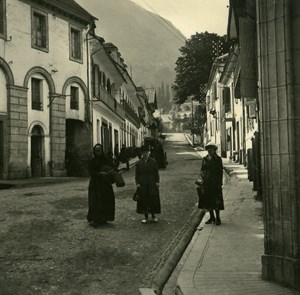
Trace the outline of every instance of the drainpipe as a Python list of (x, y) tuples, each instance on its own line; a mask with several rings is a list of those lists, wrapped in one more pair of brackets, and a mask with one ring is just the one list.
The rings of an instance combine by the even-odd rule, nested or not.
[(230, 93), (232, 105), (232, 142), (231, 140), (232, 144), (231, 148), (232, 152), (232, 157), (234, 157), (236, 149), (236, 133), (235, 135), (236, 127), (235, 110), (235, 101), (233, 93), (234, 90), (232, 86), (230, 88)]
[(87, 121), (92, 123), (93, 125), (93, 119), (91, 115), (91, 111), (90, 106), (91, 108), (90, 101), (90, 67), (89, 50), (89, 38), (88, 40), (89, 30), (86, 34), (86, 40), (85, 38), (86, 44), (86, 51), (87, 69), (87, 106), (88, 104), (87, 111)]
[(241, 101), (242, 99), (242, 107), (243, 111), (242, 109), (243, 119), (243, 131), (242, 129), (243, 135), (242, 134), (243, 139), (243, 165), (245, 166), (246, 162), (247, 164), (246, 153), (246, 119), (245, 104), (245, 100), (242, 96)]
[(93, 145), (93, 102), (91, 101), (90, 90), (90, 62), (89, 43), (89, 35), (93, 36), (92, 37), (91, 39), (95, 39), (95, 35), (94, 30), (96, 26), (93, 22), (91, 25), (90, 23), (90, 29), (87, 31), (85, 40), (86, 42), (86, 51), (87, 71), (87, 111), (86, 115), (87, 117), (86, 119), (87, 123), (91, 123), (91, 149)]

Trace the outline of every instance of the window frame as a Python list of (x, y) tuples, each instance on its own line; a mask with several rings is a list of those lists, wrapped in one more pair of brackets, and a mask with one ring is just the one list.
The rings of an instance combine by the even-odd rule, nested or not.
[[(82, 33), (82, 29), (81, 29), (74, 25), (70, 24), (69, 25), (69, 59), (76, 62), (81, 63), (83, 63), (83, 42)], [(72, 31), (77, 31), (79, 34), (79, 38), (80, 38), (79, 42), (79, 46), (78, 47), (80, 50), (80, 57), (74, 57), (73, 54), (73, 44)]]
[(2, 6), (2, 15), (0, 15), (0, 20), (2, 21), (3, 31), (2, 33), (0, 30), (0, 38), (2, 39), (6, 39), (7, 35), (7, 31), (5, 30), (7, 30), (6, 11), (6, 0), (0, 0), (0, 6)]
[[(31, 110), (39, 111), (43, 111), (43, 79), (40, 79), (35, 77), (31, 77)], [(33, 80), (38, 81), (39, 85), (39, 100), (33, 99), (35, 96), (34, 97), (34, 92), (33, 81), (35, 81)], [(39, 108), (34, 107), (34, 102), (37, 106), (37, 103), (39, 103)]]
[[(31, 47), (38, 50), (48, 53), (49, 51), (49, 31), (48, 18), (48, 14), (42, 11), (35, 8), (32, 8), (31, 11)], [(40, 46), (36, 44), (35, 27), (36, 27), (35, 22), (35, 15), (39, 15), (44, 18), (45, 28), (44, 30), (45, 36), (44, 35), (45, 41), (45, 46)]]

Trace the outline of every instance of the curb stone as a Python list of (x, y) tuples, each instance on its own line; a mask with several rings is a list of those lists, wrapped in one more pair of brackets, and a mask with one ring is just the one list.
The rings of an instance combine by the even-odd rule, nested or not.
[[(199, 208), (195, 208), (190, 217), (192, 220), (191, 222), (187, 221), (187, 223), (183, 226), (178, 234), (171, 243), (170, 245), (176, 242), (177, 244), (170, 254), (167, 258), (165, 263), (163, 265), (158, 271), (152, 281), (151, 288), (140, 288), (139, 290), (141, 295), (162, 294), (163, 289), (168, 280), (172, 274), (178, 263), (181, 259), (184, 253), (191, 241), (195, 233), (205, 214), (205, 210), (201, 210), (199, 214), (198, 212)], [(184, 233), (180, 238), (178, 242), (175, 240), (183, 231)], [(167, 248), (165, 252), (169, 251)]]

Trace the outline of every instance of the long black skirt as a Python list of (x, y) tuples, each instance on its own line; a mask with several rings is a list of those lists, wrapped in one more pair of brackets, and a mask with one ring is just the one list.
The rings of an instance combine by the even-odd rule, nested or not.
[(115, 199), (113, 189), (111, 185), (105, 185), (101, 187), (96, 185), (90, 185), (88, 191), (88, 211), (87, 218), (88, 222), (100, 223), (104, 221), (113, 221), (115, 217)]
[(159, 193), (155, 194), (144, 194), (146, 193), (142, 194), (139, 200), (137, 201), (137, 205), (136, 212), (140, 214), (150, 213), (155, 214), (159, 214), (161, 213), (161, 209), (160, 198)]
[(212, 187), (197, 187), (198, 199), (198, 208), (202, 209), (211, 210), (224, 210), (224, 203), (222, 189), (221, 187), (216, 187), (218, 188)]

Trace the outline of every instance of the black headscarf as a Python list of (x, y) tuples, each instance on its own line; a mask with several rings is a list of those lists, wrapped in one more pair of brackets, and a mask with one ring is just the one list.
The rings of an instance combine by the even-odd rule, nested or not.
[[(94, 161), (96, 160), (97, 164), (102, 166), (103, 165), (107, 165), (112, 166), (112, 162), (111, 161), (105, 154), (103, 150), (103, 146), (99, 143), (97, 143), (93, 148)], [(95, 155), (95, 151), (96, 147), (99, 147), (97, 146), (101, 147), (102, 153), (103, 154), (99, 157), (98, 157)]]
[(99, 147), (101, 148), (102, 152), (102, 157), (104, 157), (104, 155), (103, 146), (99, 143), (97, 143), (93, 148), (93, 154), (96, 158), (95, 151), (96, 147), (100, 146)]

